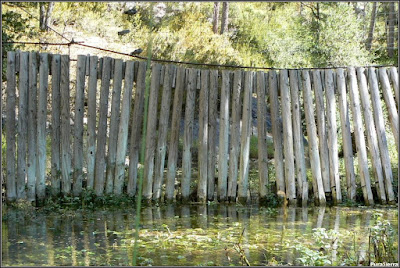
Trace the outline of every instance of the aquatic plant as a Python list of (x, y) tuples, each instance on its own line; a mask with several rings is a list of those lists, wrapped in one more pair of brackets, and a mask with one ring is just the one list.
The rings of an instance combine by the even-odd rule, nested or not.
[[(241, 265), (244, 266), (245, 263), (247, 266), (251, 266), (250, 263), (245, 254), (244, 247), (243, 249), (242, 243), (243, 235), (245, 231), (245, 229), (244, 227), (242, 232), (237, 243), (234, 243), (233, 248), (235, 252), (237, 252), (241, 261)], [(232, 260), (229, 255), (229, 251), (228, 251), (227, 247), (225, 247), (226, 255), (229, 262), (232, 262)]]
[(360, 258), (360, 254), (358, 250), (357, 251), (356, 240), (356, 235), (353, 231), (352, 236), (353, 236), (352, 245), (350, 249), (344, 252), (344, 257), (341, 263), (342, 266), (357, 266), (359, 263)]
[(395, 234), (393, 229), (389, 221), (382, 219), (383, 214), (379, 213), (375, 213), (374, 216), (376, 219), (376, 225), (375, 225), (369, 229), (369, 255), (370, 261), (374, 261), (376, 263), (394, 263), (396, 260), (396, 254), (397, 250), (394, 246), (395, 242)]
[(297, 252), (301, 254), (301, 257), (297, 259), (299, 260), (302, 265), (307, 266), (323, 266), (332, 265), (331, 261), (328, 256), (324, 254), (325, 253), (321, 250), (314, 250), (309, 248), (303, 244), (301, 243), (296, 243), (294, 247), (293, 247)]

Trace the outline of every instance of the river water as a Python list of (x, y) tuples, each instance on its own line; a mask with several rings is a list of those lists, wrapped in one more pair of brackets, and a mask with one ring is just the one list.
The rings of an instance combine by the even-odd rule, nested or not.
[[(210, 265), (242, 265), (248, 263), (252, 265), (305, 265), (319, 261), (326, 265), (333, 263), (339, 265), (368, 259), (369, 228), (376, 226), (383, 221), (387, 221), (393, 229), (392, 246), (395, 250), (395, 260), (398, 261), (398, 208), (350, 208), (344, 207), (272, 208), (209, 204), (211, 205), (167, 205), (159, 207), (146, 207), (142, 209), (142, 217), (139, 239), (138, 265), (177, 265), (201, 266)], [(91, 265), (124, 266), (132, 265), (135, 230), (135, 209), (81, 210), (64, 210), (56, 212), (30, 211), (7, 208), (2, 214), (2, 251), (3, 265), (38, 266), (87, 266)]]

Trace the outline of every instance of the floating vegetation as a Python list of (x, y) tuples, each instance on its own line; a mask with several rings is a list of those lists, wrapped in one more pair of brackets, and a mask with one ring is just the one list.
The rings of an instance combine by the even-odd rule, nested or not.
[[(137, 264), (145, 266), (152, 265), (234, 266), (259, 265), (266, 266), (289, 265), (368, 265), (372, 262), (398, 262), (398, 213), (396, 208), (385, 209), (329, 207), (323, 208), (282, 208), (248, 207), (216, 204), (212, 205), (171, 205), (142, 208)], [(2, 240), (2, 255), (4, 265), (24, 265), (44, 266), (48, 265), (85, 266), (93, 265), (130, 266), (132, 261), (135, 233), (135, 209), (73, 210), (34, 210), (27, 214), (26, 210), (8, 207), (3, 213)]]

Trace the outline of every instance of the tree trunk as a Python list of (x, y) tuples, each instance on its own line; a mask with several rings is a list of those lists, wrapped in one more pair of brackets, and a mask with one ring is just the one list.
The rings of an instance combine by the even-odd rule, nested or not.
[[(40, 30), (43, 31), (48, 31), (48, 28), (50, 24), (51, 18), (52, 13), (54, 8), (54, 2), (49, 2), (48, 4), (44, 2), (41, 2), (40, 5), (40, 19), (39, 17), (40, 23)], [(46, 4), (47, 5), (47, 9), (46, 6)]]
[(51, 17), (54, 7), (55, 3), (53, 2), (49, 2), (49, 6), (48, 4), (45, 20), (45, 27), (46, 27), (45, 29), (47, 32), (51, 23)]
[(366, 42), (366, 49), (369, 51), (371, 48), (373, 37), (377, 12), (377, 2), (374, 2), (373, 5), (371, 15), (370, 25), (369, 27), (368, 38)]
[(46, 3), (45, 2), (41, 2), (40, 5), (40, 20), (39, 18), (40, 24), (40, 30), (43, 31), (46, 29), (45, 24), (45, 18), (46, 16), (45, 11), (45, 7)]
[(216, 35), (218, 32), (218, 28), (219, 12), (220, 2), (214, 2), (214, 6), (213, 19), (213, 31)]
[(220, 34), (222, 34), (227, 31), (228, 31), (228, 25), (229, 7), (229, 3), (227, 2), (223, 2), (222, 13), (221, 25), (221, 29)]
[(395, 16), (395, 9), (394, 2), (390, 2), (389, 4), (388, 2), (389, 7), (388, 26), (388, 39), (387, 48), (389, 58), (394, 56), (394, 23), (396, 19)]
[[(50, 24), (51, 17), (54, 7), (54, 2), (49, 2), (48, 4), (44, 2), (41, 2), (40, 5), (40, 30), (43, 31), (48, 31), (48, 28)], [(47, 5), (47, 9), (46, 10), (46, 5)]]
[(303, 4), (304, 3), (300, 2), (299, 15), (302, 16), (303, 14)]

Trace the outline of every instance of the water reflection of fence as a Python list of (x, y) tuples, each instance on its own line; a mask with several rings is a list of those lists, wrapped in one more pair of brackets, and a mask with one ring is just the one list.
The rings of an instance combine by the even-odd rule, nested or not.
[[(212, 205), (180, 206), (170, 205), (162, 207), (146, 207), (142, 212), (141, 241), (146, 247), (140, 249), (141, 263), (151, 258), (153, 265), (194, 265), (205, 264), (211, 260), (217, 265), (241, 264), (238, 256), (233, 249), (233, 245), (238, 242), (244, 227), (242, 243), (246, 256), (253, 265), (273, 265), (273, 259), (280, 264), (303, 265), (299, 260), (302, 253), (292, 247), (299, 243), (313, 250), (318, 250), (320, 246), (315, 243), (314, 228), (325, 228), (327, 232), (334, 229), (340, 233), (339, 240), (340, 244), (336, 251), (334, 250), (326, 256), (343, 260), (345, 251), (367, 261), (368, 257), (368, 229), (376, 223), (371, 210), (338, 207), (302, 208), (287, 207), (278, 209), (275, 213), (266, 212), (266, 208), (245, 208), (232, 205)], [(5, 215), (7, 219), (3, 225), (3, 262), (9, 266), (27, 264), (35, 266), (50, 265), (86, 266), (93, 265), (131, 265), (135, 220), (135, 212), (124, 210), (100, 211), (76, 211), (72, 213), (60, 214), (37, 212), (27, 215), (24, 211), (8, 209)], [(396, 210), (380, 210), (381, 218), (396, 223)], [(213, 238), (203, 245), (200, 239)], [(354, 249), (353, 232), (357, 241)]]
[[(398, 112), (393, 95), (399, 102), (397, 68), (361, 68), (306, 70), (271, 70), (267, 72), (186, 69), (180, 66), (152, 64), (144, 166), (139, 164), (139, 155), (145, 95), (146, 63), (91, 56), (78, 56), (75, 81), (70, 81), (70, 59), (65, 55), (28, 52), (9, 52), (7, 58), (6, 116), (5, 133), (7, 145), (5, 175), (6, 197), (8, 201), (23, 199), (42, 201), (49, 195), (81, 195), (83, 189), (93, 189), (98, 196), (113, 193), (117, 195), (125, 193), (134, 197), (137, 193), (138, 168), (144, 168), (143, 195), (144, 200), (188, 200), (192, 197), (201, 203), (210, 200), (246, 202), (250, 199), (249, 190), (256, 191), (260, 200), (264, 200), (270, 191), (268, 157), (274, 157), (276, 192), (289, 200), (292, 205), (300, 199), (305, 204), (311, 194), (309, 183), (316, 203), (325, 204), (327, 197), (332, 197), (334, 203), (342, 203), (344, 193), (351, 200), (355, 200), (357, 188), (361, 188), (366, 204), (394, 202), (393, 178), (386, 125), (391, 125), (389, 133), (398, 148)], [(252, 117), (257, 117), (258, 153), (258, 182), (250, 189), (249, 177), (250, 161), (249, 157)], [(267, 122), (271, 124), (274, 143), (274, 156), (267, 155)], [(344, 174), (339, 174), (338, 140), (343, 144)], [(307, 178), (305, 153), (309, 152), (312, 178)], [(257, 115), (253, 114), (252, 96), (257, 96)], [(353, 151), (357, 153), (358, 167), (356, 171)], [(307, 136), (309, 145), (304, 147), (303, 136)], [(370, 175), (368, 161), (372, 163), (373, 176)], [(46, 193), (46, 184), (50, 190)]]

